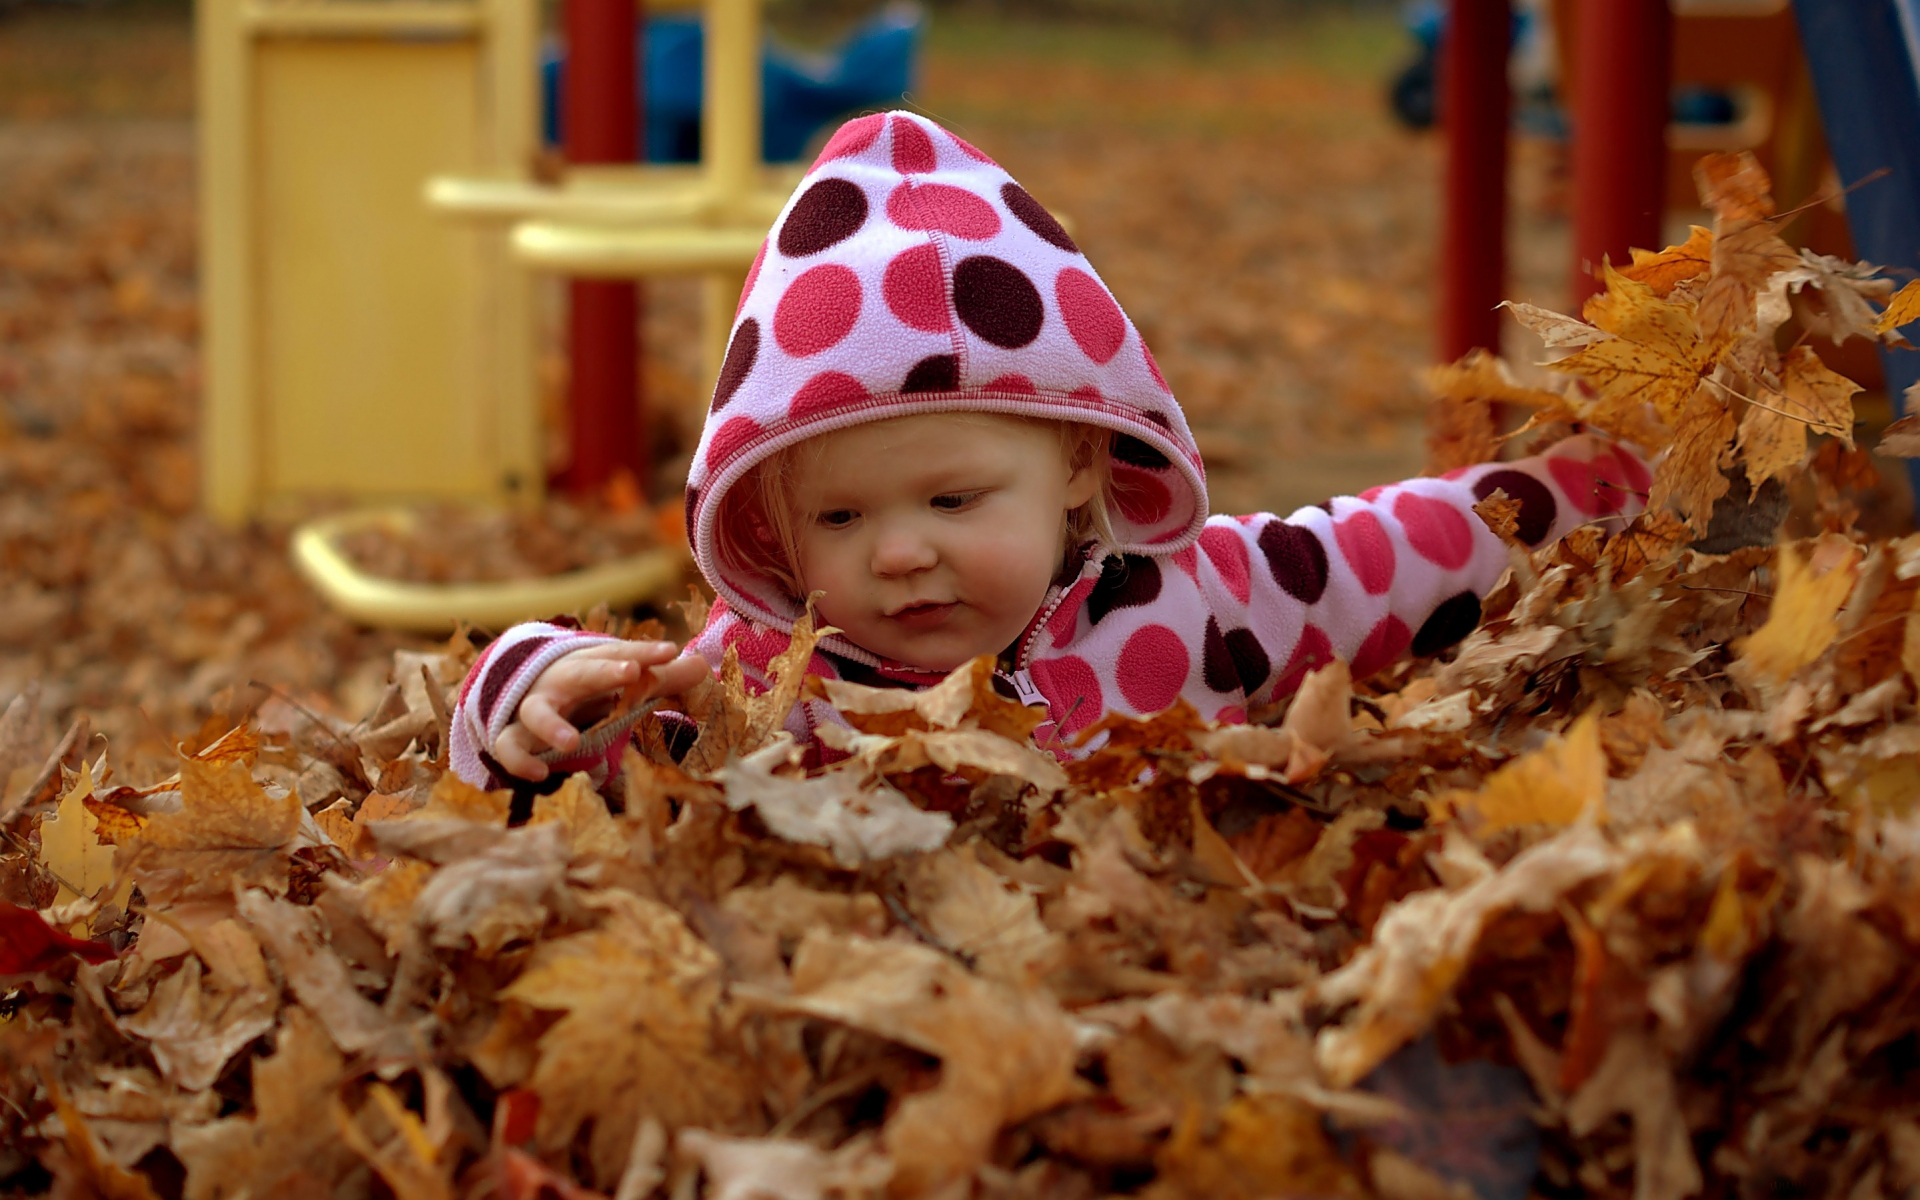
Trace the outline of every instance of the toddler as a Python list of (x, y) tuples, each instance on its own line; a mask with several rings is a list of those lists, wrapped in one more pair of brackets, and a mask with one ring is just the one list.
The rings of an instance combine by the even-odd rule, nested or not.
[[(843, 631), (822, 641), (809, 671), (878, 686), (925, 687), (976, 655), (995, 655), (1007, 690), (1050, 713), (1035, 739), (1055, 748), (1108, 713), (1152, 714), (1183, 698), (1207, 718), (1237, 722), (1337, 655), (1361, 678), (1406, 654), (1433, 655), (1471, 632), (1508, 553), (1471, 507), (1498, 488), (1519, 504), (1518, 538), (1536, 547), (1590, 520), (1628, 516), (1650, 480), (1635, 454), (1587, 435), (1564, 440), (1543, 456), (1381, 487), (1292, 514), (1209, 517), (1203, 465), (1182, 413), (1145, 343), (1063, 227), (1002, 169), (968, 143), (915, 114), (896, 112), (853, 119), (833, 136), (782, 214), (749, 272), (685, 496), (689, 537), (699, 568), (718, 596), (705, 627), (683, 653), (670, 643), (629, 643), (540, 623), (518, 625), (489, 645), (464, 684), (452, 727), (452, 766), (483, 787), (547, 776), (538, 751), (579, 745), (570, 714), (653, 671), (652, 694), (674, 695), (700, 680), (732, 645), (756, 688), (815, 590), (820, 621)], [(788, 725), (804, 744), (832, 711), (819, 701), (797, 705)], [(562, 762), (557, 769), (605, 771), (606, 760)]]

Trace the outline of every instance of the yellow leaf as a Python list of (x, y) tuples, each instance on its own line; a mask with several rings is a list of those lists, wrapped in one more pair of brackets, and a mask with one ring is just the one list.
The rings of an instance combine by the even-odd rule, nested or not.
[(1189, 1109), (1155, 1157), (1156, 1179), (1141, 1195), (1148, 1200), (1258, 1200), (1278, 1196), (1310, 1196), (1333, 1200), (1369, 1195), (1346, 1164), (1324, 1128), (1319, 1113), (1301, 1101), (1284, 1096), (1263, 1094), (1237, 1097), (1213, 1121), (1200, 1111)]
[(1507, 495), (1504, 490), (1497, 488), (1473, 506), (1474, 511), (1495, 535), (1508, 544), (1518, 546), (1517, 534), (1518, 520), (1521, 510), (1520, 504)]
[(1533, 825), (1567, 826), (1590, 812), (1603, 817), (1607, 762), (1601, 745), (1598, 718), (1591, 710), (1577, 720), (1564, 736), (1557, 736), (1545, 746), (1501, 767), (1477, 792), (1455, 792), (1447, 798), (1454, 808), (1474, 818), (1476, 832), (1482, 836), (1508, 828)]
[(1735, 644), (1740, 656), (1738, 666), (1747, 676), (1780, 685), (1824, 653), (1838, 634), (1837, 612), (1853, 588), (1858, 572), (1859, 553), (1850, 547), (1842, 560), (1818, 576), (1793, 546), (1782, 546), (1777, 560), (1778, 583), (1767, 620), (1759, 630)]
[(1807, 455), (1806, 423), (1795, 419), (1780, 409), (1756, 403), (1750, 404), (1739, 425), (1738, 449), (1749, 481), (1755, 488), (1768, 479), (1803, 465)]
[(1666, 298), (1678, 283), (1706, 274), (1710, 270), (1713, 250), (1713, 234), (1707, 227), (1694, 225), (1686, 242), (1658, 252), (1637, 248), (1631, 250), (1632, 264), (1620, 270), (1619, 274), (1648, 286), (1657, 297)]
[(469, 784), (449, 770), (435, 784), (424, 807), (412, 810), (404, 797), (376, 793), (368, 797), (355, 817), (356, 823), (364, 826), (374, 820), (416, 818), (456, 818), (504, 828), (509, 818), (511, 791), (484, 791)]
[[(92, 767), (83, 761), (73, 788), (62, 798), (54, 813), (43, 818), (40, 827), (40, 861), (60, 884), (55, 905), (95, 896), (114, 881), (115, 848), (102, 843), (97, 833), (99, 821), (84, 803), (93, 793)], [(129, 879), (113, 901), (123, 905), (132, 883)]]
[(1690, 539), (1690, 532), (1685, 522), (1672, 512), (1664, 510), (1648, 510), (1635, 519), (1623, 532), (1608, 541), (1604, 559), (1612, 565), (1615, 582), (1625, 582), (1649, 566), (1669, 562)]
[(1482, 349), (1474, 349), (1455, 363), (1427, 368), (1421, 378), (1432, 397), (1427, 416), (1428, 471), (1438, 473), (1491, 460), (1498, 448), (1492, 406), (1496, 403), (1508, 403), (1541, 410), (1542, 418), (1572, 420), (1575, 414), (1566, 397), (1555, 392), (1522, 386), (1513, 379), (1505, 362)]
[(1782, 409), (1814, 430), (1840, 438), (1851, 448), (1853, 444), (1851, 435), (1855, 417), (1852, 397), (1863, 389), (1851, 380), (1827, 368), (1811, 347), (1798, 346), (1785, 357), (1782, 375)]
[(1721, 219), (1750, 219), (1770, 216), (1775, 212), (1770, 178), (1751, 151), (1709, 153), (1696, 162), (1693, 174), (1702, 205), (1711, 210)]
[(1625, 277), (1609, 266), (1602, 269), (1607, 289), (1588, 300), (1585, 314), (1594, 324), (1615, 337), (1582, 347), (1550, 365), (1551, 369), (1585, 378), (1598, 395), (1591, 409), (1582, 417), (1607, 430), (1624, 429), (1633, 409), (1642, 404), (1651, 404), (1665, 422), (1675, 422), (1700, 384), (1701, 372), (1695, 360), (1701, 346), (1691, 309), (1658, 297), (1649, 286)]
[(1649, 508), (1671, 507), (1685, 516), (1696, 531), (1705, 532), (1715, 502), (1729, 490), (1730, 482), (1721, 470), (1730, 459), (1736, 424), (1727, 402), (1705, 387), (1698, 390), (1676, 424), (1671, 450), (1655, 471), (1649, 498)]
[(1920, 318), (1920, 279), (1909, 282), (1891, 297), (1884, 312), (1874, 326), (1875, 332), (1885, 334)]

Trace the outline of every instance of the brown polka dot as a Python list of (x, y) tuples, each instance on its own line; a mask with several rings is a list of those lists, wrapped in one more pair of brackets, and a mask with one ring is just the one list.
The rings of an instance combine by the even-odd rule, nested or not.
[(1324, 546), (1309, 528), (1274, 519), (1263, 528), (1257, 541), (1268, 562), (1270, 571), (1276, 583), (1297, 600), (1307, 604), (1317, 603), (1324, 592), (1328, 579), (1328, 559)]
[(1001, 259), (984, 255), (964, 259), (954, 268), (953, 293), (955, 311), (970, 330), (985, 341), (1002, 348), (1015, 349), (1031, 344), (1038, 336), (1044, 321), (1044, 308), (1039, 290), (1018, 267)]
[(1482, 614), (1481, 600), (1473, 591), (1463, 591), (1444, 601), (1435, 609), (1411, 640), (1411, 652), (1418, 657), (1434, 655), (1460, 642), (1477, 628)]
[(1111, 555), (1104, 560), (1100, 580), (1088, 597), (1086, 608), (1090, 623), (1096, 625), (1112, 611), (1149, 604), (1159, 596), (1163, 584), (1160, 566), (1153, 558), (1140, 555)]
[(958, 385), (959, 369), (957, 357), (949, 354), (929, 356), (919, 361), (910, 369), (900, 389), (902, 393), (938, 392), (954, 390)]
[(1165, 469), (1171, 465), (1169, 460), (1160, 452), (1144, 441), (1124, 434), (1118, 434), (1113, 438), (1110, 453), (1117, 461), (1153, 470)]
[(799, 198), (781, 226), (776, 245), (782, 254), (789, 257), (806, 257), (820, 252), (852, 236), (864, 224), (868, 214), (868, 202), (862, 189), (852, 182), (837, 178), (828, 178), (815, 183)]
[(701, 494), (698, 487), (687, 487), (684, 502), (684, 517), (689, 545), (693, 545), (695, 530), (695, 521)]
[(1215, 692), (1252, 694), (1264, 685), (1271, 670), (1271, 661), (1265, 649), (1251, 630), (1243, 628), (1222, 633), (1215, 618), (1209, 617), (1203, 641), (1203, 675), (1208, 687)]
[(747, 318), (738, 327), (731, 341), (717, 380), (710, 410), (717, 412), (728, 403), (751, 372), (757, 360), (759, 344), (759, 324), (756, 318)]
[(1473, 492), (1477, 499), (1483, 499), (1500, 489), (1521, 506), (1517, 521), (1516, 536), (1530, 546), (1538, 546), (1551, 530), (1557, 516), (1557, 504), (1551, 490), (1540, 480), (1521, 471), (1506, 469), (1490, 472), (1474, 484)]
[(1079, 249), (1071, 237), (1051, 213), (1016, 183), (1008, 182), (1001, 187), (1001, 197), (1009, 211), (1036, 235), (1054, 246), (1072, 253), (1079, 253)]

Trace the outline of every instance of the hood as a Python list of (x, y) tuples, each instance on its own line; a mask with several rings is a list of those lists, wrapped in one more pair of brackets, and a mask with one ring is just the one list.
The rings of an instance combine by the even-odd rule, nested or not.
[(726, 492), (769, 454), (809, 437), (857, 424), (913, 414), (971, 410), (1085, 422), (1114, 430), (1112, 523), (1120, 552), (1155, 556), (1175, 553), (1197, 540), (1208, 512), (1203, 467), (1186, 420), (1139, 333), (1060, 223), (990, 158), (931, 120), (894, 111), (852, 119), (836, 132), (788, 201), (749, 271), (687, 486), (689, 538), (702, 574), (735, 611), (779, 628), (789, 628), (799, 609), (760, 578), (729, 578), (717, 555), (715, 520)]

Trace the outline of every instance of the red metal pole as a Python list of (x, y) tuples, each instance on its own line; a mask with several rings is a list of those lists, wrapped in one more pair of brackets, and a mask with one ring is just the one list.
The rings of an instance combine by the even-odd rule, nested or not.
[(1498, 352), (1500, 327), (1496, 307), (1503, 298), (1509, 91), (1507, 69), (1511, 16), (1509, 0), (1452, 0), (1441, 46), (1439, 111), (1446, 129), (1447, 155), (1445, 168), (1439, 327), (1440, 355), (1449, 362), (1477, 346)]
[[(577, 279), (570, 282), (568, 346), (570, 361), (570, 466), (563, 482), (574, 493), (593, 492), (625, 468), (645, 491), (647, 459), (639, 389), (639, 287), (633, 282)], [(635, 161), (639, 126), (636, 36), (638, 18), (635, 0), (567, 0), (565, 22), (567, 57), (563, 86), (564, 150), (569, 163), (623, 163)]]
[(1665, 197), (1666, 144), (1672, 51), (1672, 17), (1668, 0), (1579, 0), (1572, 45), (1578, 63), (1573, 96), (1574, 291), (1575, 309), (1600, 288), (1595, 274), (1604, 258), (1617, 265), (1630, 261), (1629, 247), (1659, 248)]

